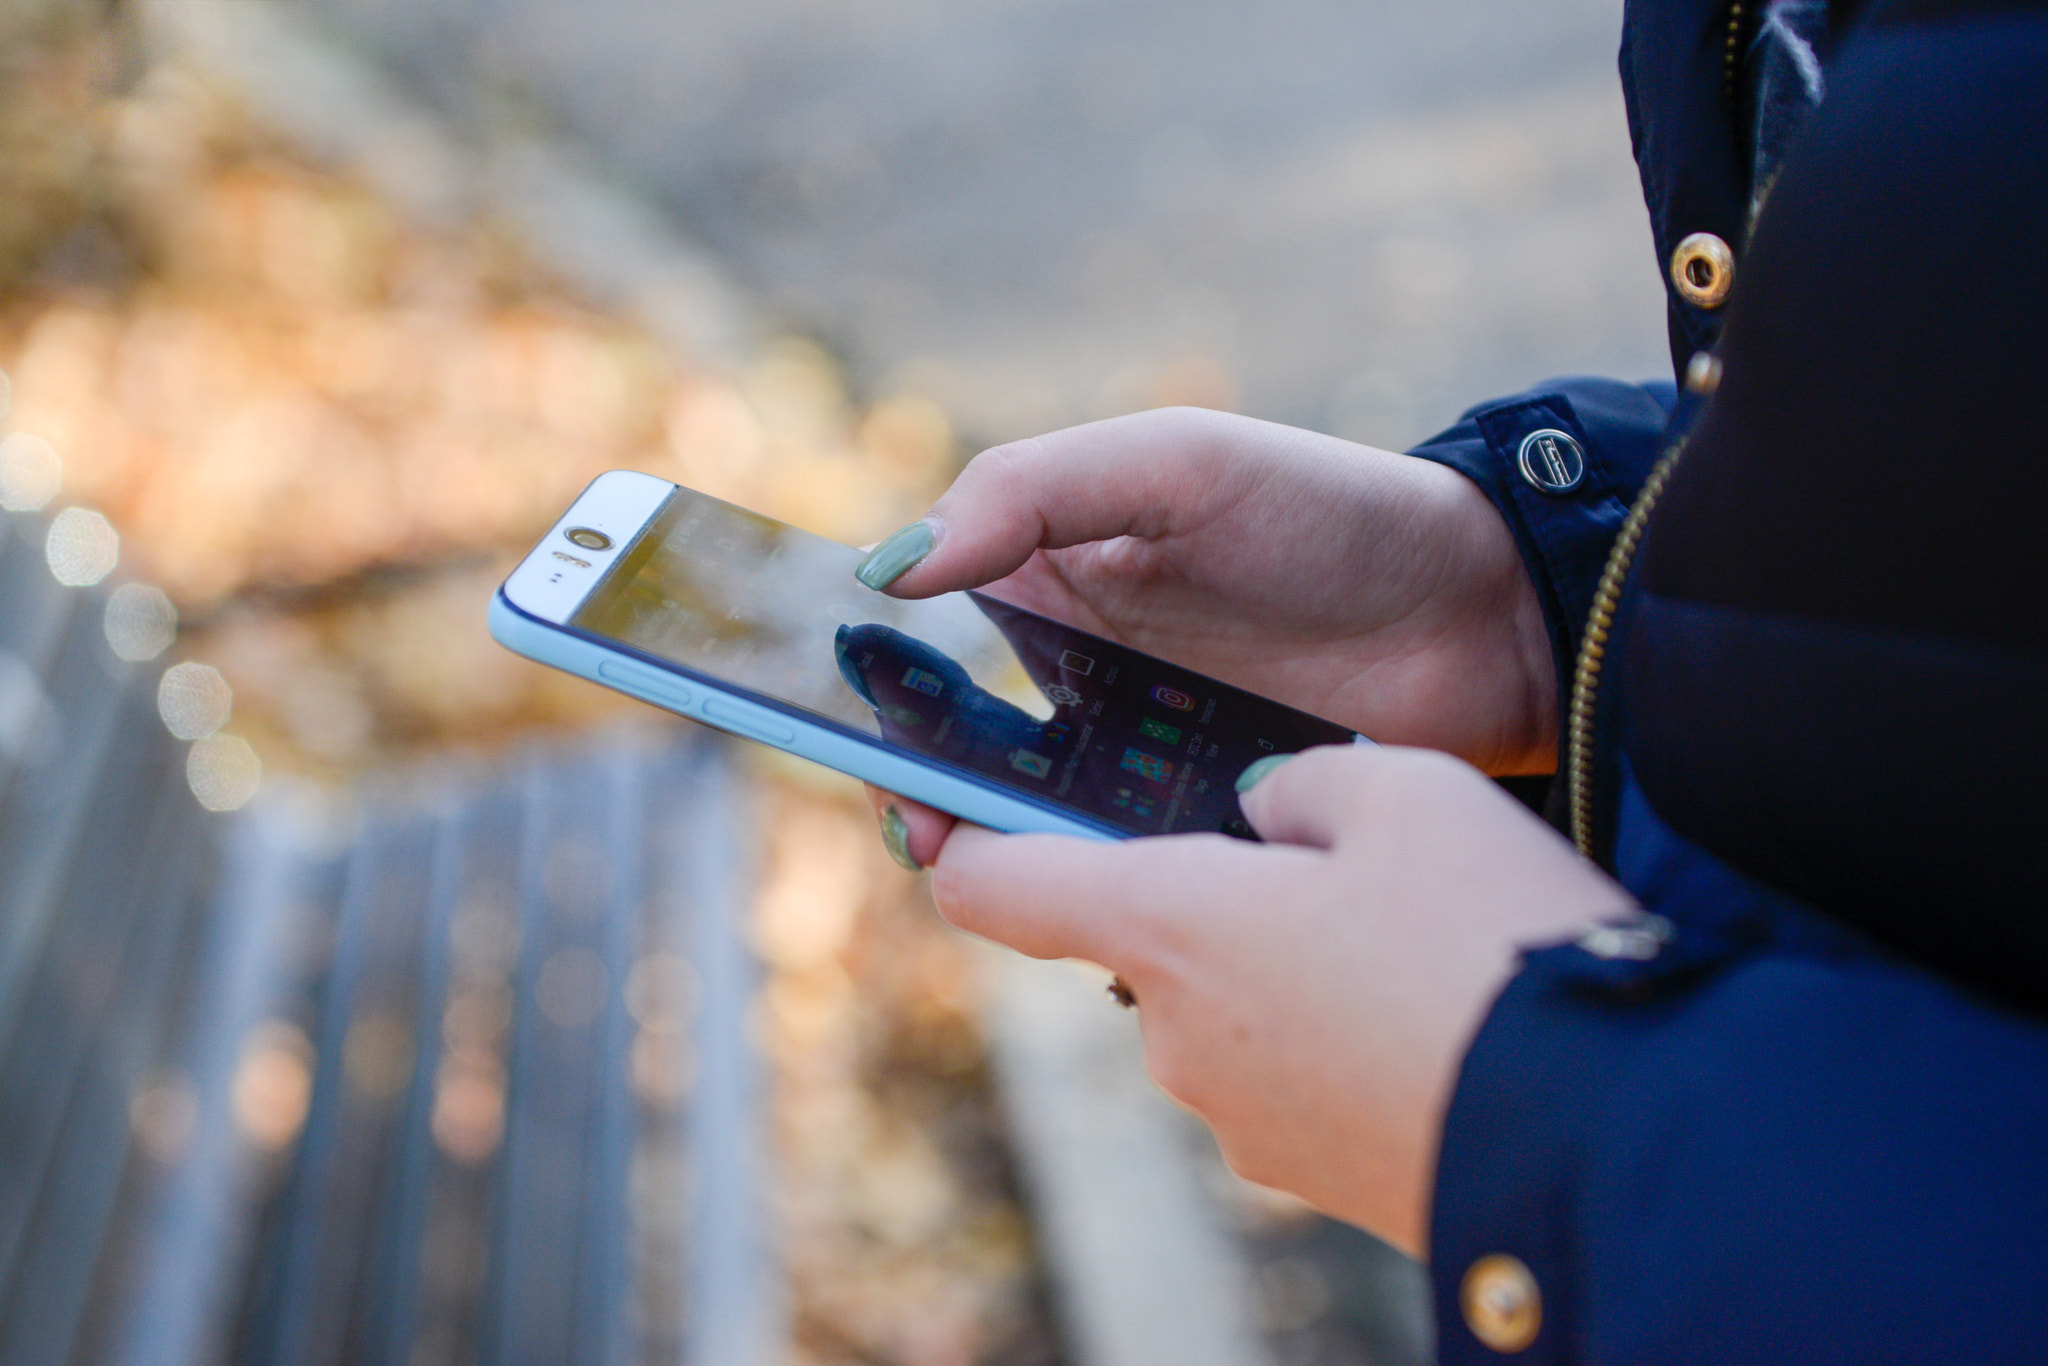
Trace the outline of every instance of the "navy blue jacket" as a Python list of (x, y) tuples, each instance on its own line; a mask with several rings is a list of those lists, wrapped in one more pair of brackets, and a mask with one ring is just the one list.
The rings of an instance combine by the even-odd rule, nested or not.
[[(1470, 1049), (1446, 1122), (1430, 1249), (1443, 1362), (2048, 1361), (2048, 838), (2048, 572), (2048, 444), (2030, 406), (2048, 387), (2048, 15), (2039, 4), (1879, 0), (1805, 31), (1805, 52), (1760, 54), (1759, 23), (1815, 6), (1751, 3), (1748, 17), (1700, 0), (1634, 0), (1623, 37), (1623, 79), (1661, 266), (1691, 233), (1711, 233), (1732, 250), (1734, 288), (1714, 307), (1671, 294), (1673, 358), (1697, 389), (1566, 380), (1481, 408), (1420, 451), (1477, 480), (1513, 530), (1545, 608), (1565, 698), (1598, 577), (1653, 461), (1682, 446), (1632, 562), (1594, 696), (1593, 850), (1655, 917), (1639, 932), (1532, 950)], [(1585, 480), (1558, 494), (1520, 470), (1523, 439), (1548, 427), (1584, 449)], [(1511, 1258), (1510, 1333), (1477, 1331), (1465, 1294)], [(1810, 114), (1785, 104), (1787, 72), (1818, 100)]]

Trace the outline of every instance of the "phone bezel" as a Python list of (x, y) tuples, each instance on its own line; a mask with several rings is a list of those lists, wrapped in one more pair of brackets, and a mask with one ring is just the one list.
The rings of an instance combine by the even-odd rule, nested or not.
[[(609, 471), (593, 480), (507, 578), (500, 591), (514, 607), (534, 619), (565, 626), (618, 561), (633, 547), (678, 490), (676, 483), (633, 471)], [(608, 550), (592, 551), (567, 539), (568, 530), (587, 526), (610, 537), (613, 543)]]
[[(488, 620), (493, 638), (517, 653), (711, 727), (797, 755), (978, 824), (1007, 833), (1063, 833), (1108, 840), (1134, 838), (1134, 834), (1075, 811), (1000, 786), (985, 776), (906, 749), (797, 707), (570, 624), (571, 619), (623, 556), (627, 555), (679, 489), (673, 482), (630, 471), (610, 471), (594, 479), (495, 593)], [(584, 525), (603, 532), (614, 541), (610, 549), (595, 553), (567, 541), (564, 532)], [(602, 666), (609, 660), (656, 671), (653, 677), (607, 676)], [(716, 698), (723, 716), (706, 715), (705, 703)]]

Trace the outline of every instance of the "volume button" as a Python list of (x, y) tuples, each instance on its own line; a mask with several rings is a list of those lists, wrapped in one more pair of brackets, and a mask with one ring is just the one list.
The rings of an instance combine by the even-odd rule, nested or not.
[(705, 718), (738, 734), (770, 743), (786, 745), (795, 741), (795, 731), (773, 719), (773, 714), (742, 704), (715, 697), (705, 699), (702, 710)]
[(607, 660), (600, 662), (598, 669), (600, 679), (665, 707), (680, 708), (688, 706), (692, 700), (690, 692), (671, 676), (652, 668)]

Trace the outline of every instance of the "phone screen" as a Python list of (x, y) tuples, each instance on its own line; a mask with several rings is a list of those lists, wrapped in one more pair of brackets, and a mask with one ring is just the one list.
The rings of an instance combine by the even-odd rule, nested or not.
[(861, 552), (690, 490), (679, 488), (569, 622), (570, 628), (620, 642), (778, 708), (868, 735), (1133, 835), (1217, 830), (1246, 835), (1233, 784), (1245, 766), (1266, 754), (1357, 740), (1353, 731), (974, 592), (906, 602), (865, 588), (852, 576)]

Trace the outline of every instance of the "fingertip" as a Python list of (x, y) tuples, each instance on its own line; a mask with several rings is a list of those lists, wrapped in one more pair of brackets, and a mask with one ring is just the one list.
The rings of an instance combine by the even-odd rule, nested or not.
[(932, 865), (956, 820), (951, 815), (870, 785), (864, 787), (877, 816), (883, 842), (892, 859), (909, 871), (920, 871)]
[(853, 571), (855, 578), (866, 587), (878, 591), (886, 591), (929, 558), (942, 538), (943, 522), (936, 514), (928, 514), (892, 533), (870, 549)]
[(983, 587), (1016, 572), (1040, 548), (1097, 538), (1085, 528), (1064, 540), (1052, 534), (1052, 508), (1071, 519), (1076, 515), (1072, 452), (1064, 452), (1057, 433), (988, 448), (970, 460), (922, 520), (932, 537), (921, 549), (917, 523), (877, 545), (860, 567), (861, 581), (902, 598), (925, 598), (949, 591)]
[(1269, 756), (1271, 765), (1255, 773), (1267, 760), (1252, 765), (1243, 776), (1253, 779), (1249, 787), (1240, 787), (1239, 804), (1249, 822), (1266, 842), (1328, 848), (1334, 843), (1343, 807), (1352, 794), (1357, 776), (1372, 765), (1375, 756), (1365, 753), (1378, 747), (1325, 745), (1282, 756)]
[(1294, 753), (1267, 755), (1252, 762), (1237, 777), (1234, 784), (1235, 789), (1241, 796), (1249, 793), (1282, 765), (1297, 757)]
[(892, 860), (907, 871), (915, 873), (923, 870), (924, 864), (910, 851), (910, 829), (899, 807), (892, 804), (883, 810), (880, 817), (880, 828), (882, 841)]

